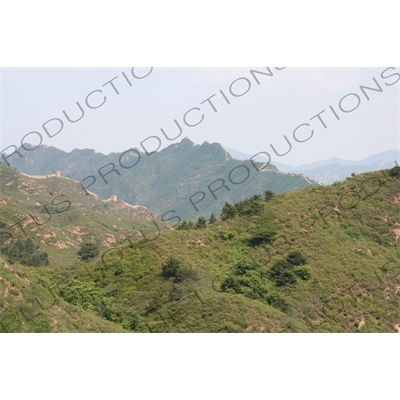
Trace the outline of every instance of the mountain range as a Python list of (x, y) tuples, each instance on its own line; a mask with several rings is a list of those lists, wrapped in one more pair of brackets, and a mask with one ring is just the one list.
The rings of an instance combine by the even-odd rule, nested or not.
[(205, 142), (201, 145), (196, 145), (186, 138), (181, 141), (149, 156), (135, 148), (122, 153), (101, 154), (89, 149), (80, 150), (76, 149), (69, 153), (53, 147), (41, 146), (32, 151), (18, 150), (23, 156), (14, 155), (8, 159), (10, 164), (22, 172), (29, 174), (46, 176), (57, 170), (64, 176), (74, 179), (104, 199), (116, 196), (132, 205), (142, 205), (167, 220), (172, 219), (195, 220), (200, 216), (208, 217), (213, 213), (218, 216), (226, 202), (235, 203), (255, 194), (263, 194), (267, 189), (277, 193), (297, 190), (317, 184), (302, 174), (286, 173), (281, 172), (271, 164), (259, 172), (263, 164), (236, 160), (219, 144)]
[[(354, 161), (337, 158), (332, 158), (312, 163), (305, 164), (297, 166), (291, 166), (280, 163), (273, 160), (274, 165), (281, 171), (288, 173), (303, 174), (307, 175), (312, 180), (325, 184), (330, 184), (336, 181), (341, 181), (349, 177), (353, 173), (360, 174), (366, 172), (370, 172), (383, 169), (394, 168), (396, 159), (399, 163), (400, 157), (400, 151), (394, 149), (379, 153), (358, 161)], [(239, 160), (244, 160), (248, 159), (252, 156), (230, 148), (224, 147), (233, 157)], [(266, 162), (269, 160), (259, 155), (255, 160), (262, 162)]]

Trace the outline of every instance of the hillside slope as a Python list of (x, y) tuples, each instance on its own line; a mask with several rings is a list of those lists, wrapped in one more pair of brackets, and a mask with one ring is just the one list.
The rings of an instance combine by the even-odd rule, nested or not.
[(60, 272), (46, 267), (35, 268), (19, 267), (29, 280), (42, 287), (53, 286), (58, 297), (72, 306), (113, 323), (113, 327), (136, 332), (400, 332), (400, 273), (399, 256), (400, 218), (399, 210), (400, 200), (399, 179), (389, 175), (389, 170), (357, 176), (331, 186), (306, 188), (300, 191), (273, 195), (269, 192), (265, 199), (256, 196), (235, 206), (226, 205), (221, 219), (200, 229), (182, 229), (163, 233), (152, 240), (138, 239), (109, 252), (106, 257), (91, 263), (80, 263)]
[(103, 201), (97, 195), (84, 191), (79, 183), (67, 178), (33, 178), (22, 174), (10, 167), (0, 165), (1, 184), (0, 189), (0, 205), (1, 209), (0, 222), (2, 248), (7, 253), (7, 247), (12, 246), (19, 241), (32, 240), (35, 246), (40, 246), (40, 250), (48, 253), (50, 265), (60, 267), (73, 264), (79, 261), (77, 251), (84, 240), (91, 240), (104, 250), (129, 236), (141, 237), (141, 230), (144, 234), (155, 231), (153, 221), (157, 220), (160, 229), (165, 229), (165, 224), (158, 220), (156, 214), (141, 206), (133, 206), (121, 201)]
[[(171, 209), (183, 219), (196, 219), (201, 215), (208, 216), (212, 213), (219, 215), (225, 202), (237, 202), (249, 196), (269, 189), (278, 192), (297, 190), (312, 185), (304, 176), (278, 172), (276, 166), (270, 165), (262, 172), (257, 172), (251, 161), (236, 161), (217, 143), (197, 145), (185, 137), (180, 143), (174, 144), (158, 152), (148, 155), (135, 149), (124, 153), (99, 154), (92, 150), (73, 150), (70, 154), (52, 147), (41, 146), (29, 152), (19, 149), (23, 157), (14, 154), (8, 160), (12, 166), (26, 173), (44, 175), (49, 174), (54, 170), (59, 170), (64, 175), (84, 183), (89, 189), (105, 200), (114, 194), (129, 203), (143, 205), (155, 212), (161, 217)], [(198, 202), (198, 212), (189, 200), (193, 195), (193, 202)], [(218, 189), (224, 183), (225, 187)], [(203, 196), (204, 200), (198, 201)], [(259, 162), (258, 167), (263, 166)]]

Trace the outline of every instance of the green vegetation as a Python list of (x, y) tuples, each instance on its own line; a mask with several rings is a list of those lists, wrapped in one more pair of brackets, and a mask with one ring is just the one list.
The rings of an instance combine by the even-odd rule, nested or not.
[(272, 199), (274, 197), (275, 193), (273, 191), (269, 190), (265, 191), (264, 195), (264, 199), (267, 201)]
[(16, 262), (26, 266), (45, 266), (49, 264), (48, 256), (47, 252), (40, 251), (38, 243), (35, 245), (33, 241), (29, 238), (16, 241), (9, 245), (4, 248), (3, 245), (7, 245), (5, 240), (6, 236), (0, 236), (0, 244), (3, 248), (2, 252), (8, 259), (12, 264)]
[(81, 260), (78, 254), (84, 237), (90, 242), (95, 240), (103, 253), (112, 246), (123, 242), (128, 238), (138, 238), (142, 235), (140, 231), (146, 234), (155, 230), (152, 220), (156, 220), (158, 228), (165, 230), (166, 223), (156, 219), (156, 215), (143, 207), (133, 207), (121, 202), (106, 202), (93, 195), (86, 195), (79, 184), (68, 179), (51, 177), (46, 179), (36, 179), (23, 176), (13, 168), (0, 164), (1, 185), (0, 196), (1, 205), (0, 224), (0, 249), (4, 258), (9, 262), (18, 262), (24, 265), (45, 266), (66, 266), (75, 264)]
[(296, 279), (293, 272), (294, 266), (286, 260), (278, 260), (272, 265), (269, 275), (270, 279), (274, 281), (276, 286), (281, 286), (292, 285), (296, 283)]
[(177, 277), (179, 273), (180, 273), (182, 268), (181, 266), (181, 262), (175, 258), (171, 257), (169, 257), (169, 258), (162, 266), (162, 273), (163, 277), (168, 278), (173, 277)]
[(393, 177), (394, 178), (400, 178), (400, 166), (396, 166), (389, 171), (389, 176)]
[(281, 259), (276, 261), (271, 268), (269, 274), (270, 279), (275, 282), (276, 287), (297, 284), (296, 276), (300, 277), (301, 279), (306, 281), (311, 278), (311, 272), (310, 267), (304, 266), (307, 262), (306, 258), (298, 251), (293, 251), (288, 254), (285, 260)]
[(85, 242), (81, 244), (80, 248), (77, 253), (81, 260), (86, 261), (94, 258), (100, 253), (100, 249), (99, 248), (96, 244), (88, 242)]
[[(118, 247), (107, 254), (107, 262), (103, 263), (100, 257), (83, 262), (76, 257), (71, 265), (52, 264), (33, 268), (18, 263), (0, 266), (0, 327), (3, 331), (34, 332), (65, 331), (192, 332), (393, 332), (397, 330), (400, 318), (399, 219), (399, 179), (380, 171), (353, 177), (344, 182), (324, 187), (310, 187), (296, 192), (278, 193), (271, 197), (254, 196), (226, 208), (234, 211), (232, 216), (225, 212), (218, 220), (197, 230), (193, 221), (189, 229), (165, 229), (155, 241), (147, 240), (139, 235), (128, 241), (119, 240), (114, 243)], [(117, 226), (119, 216), (115, 215), (105, 222), (104, 214), (93, 213), (91, 222)], [(25, 214), (24, 206), (9, 199), (6, 206)], [(67, 254), (68, 249), (58, 249), (59, 254)], [(1, 218), (9, 226), (9, 220)]]
[[(52, 147), (41, 146), (31, 152), (25, 152), (24, 158), (14, 157), (9, 159), (10, 163), (21, 171), (29, 174), (46, 175), (55, 170), (60, 170), (67, 176), (79, 182), (90, 175), (96, 176), (96, 180), (88, 189), (106, 200), (116, 193), (119, 198), (131, 204), (140, 204), (155, 212), (161, 217), (170, 210), (177, 210), (176, 214), (183, 220), (196, 220), (200, 215), (208, 219), (212, 213), (218, 217), (225, 202), (237, 203), (255, 194), (264, 192), (267, 188), (275, 192), (287, 192), (311, 186), (309, 182), (300, 175), (281, 174), (277, 172), (277, 168), (270, 164), (264, 172), (257, 172), (251, 162), (235, 160), (227, 153), (219, 143), (204, 143), (198, 146), (186, 138), (181, 141), (149, 156), (141, 153), (140, 159), (133, 153), (128, 153), (121, 158), (122, 165), (135, 165), (131, 168), (124, 169), (119, 166), (121, 154), (113, 153), (106, 155), (96, 153), (92, 150), (77, 150), (67, 153)], [(117, 171), (106, 175), (107, 185), (96, 171), (113, 162)], [(198, 212), (188, 200), (192, 195), (194, 203), (199, 200), (195, 195), (204, 192), (204, 199), (197, 204)], [(175, 215), (171, 213), (164, 218), (171, 218)], [(256, 163), (257, 168), (261, 167), (263, 163)], [(83, 182), (87, 186), (92, 179)], [(215, 190), (214, 196), (210, 191)], [(221, 184), (226, 185), (220, 189)]]
[(213, 213), (212, 213), (209, 220), (209, 224), (215, 223), (217, 220), (217, 219), (214, 215)]
[(207, 222), (205, 218), (203, 217), (199, 217), (199, 218), (195, 226), (197, 230), (198, 229), (203, 229), (207, 227)]

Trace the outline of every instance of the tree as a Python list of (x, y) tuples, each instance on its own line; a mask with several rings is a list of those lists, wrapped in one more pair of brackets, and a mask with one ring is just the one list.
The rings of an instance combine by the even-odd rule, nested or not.
[(212, 213), (209, 220), (209, 224), (215, 223), (217, 220), (217, 219), (214, 215), (213, 213)]
[(253, 247), (255, 247), (259, 246), (263, 244), (267, 244), (271, 243), (274, 239), (275, 235), (275, 232), (264, 231), (253, 235), (248, 241), (249, 245)]
[(226, 202), (222, 210), (221, 217), (222, 220), (226, 220), (229, 219), (234, 218), (235, 214), (236, 214), (236, 210), (234, 206)]
[(198, 229), (203, 229), (207, 227), (207, 222), (205, 218), (203, 217), (199, 217), (197, 222), (195, 226), (197, 230)]
[(181, 271), (181, 262), (177, 259), (173, 257), (169, 257), (167, 261), (162, 265), (162, 274), (164, 278), (175, 277), (177, 277)]
[(234, 274), (239, 276), (241, 275), (245, 275), (247, 271), (255, 270), (259, 269), (259, 266), (255, 263), (251, 261), (241, 261), (235, 265), (234, 270)]
[(185, 229), (189, 230), (194, 229), (195, 226), (194, 225), (192, 221), (189, 221), (187, 224), (187, 228)]
[(41, 266), (45, 266), (49, 265), (48, 254), (47, 252), (40, 252), (42, 253), (34, 254), (32, 257), (31, 261), (31, 265), (36, 267)]
[(295, 268), (294, 269), (293, 271), (295, 275), (296, 275), (301, 279), (306, 281), (310, 279), (311, 279), (311, 269), (307, 266), (299, 266)]
[(262, 199), (260, 195), (255, 195), (251, 197), (251, 198), (243, 200), (238, 203), (234, 206), (237, 213), (242, 216), (242, 215), (247, 216), (258, 215), (264, 210), (264, 206), (262, 202)]
[(241, 288), (239, 283), (231, 276), (229, 276), (222, 282), (220, 287), (222, 291), (227, 292), (231, 289), (232, 290), (236, 293), (240, 293), (241, 292)]
[(389, 175), (392, 177), (399, 178), (400, 176), (400, 166), (396, 166), (394, 167), (390, 170)]
[(273, 265), (270, 270), (269, 275), (270, 279), (274, 281), (276, 286), (282, 286), (291, 285), (296, 283), (296, 278), (293, 272), (294, 266), (286, 260), (277, 260)]
[(264, 194), (264, 199), (267, 201), (271, 199), (275, 196), (275, 193), (273, 191), (269, 190), (267, 190)]
[(286, 259), (289, 263), (295, 266), (305, 265), (307, 262), (306, 258), (298, 251), (294, 251), (289, 253)]
[(178, 230), (186, 230), (188, 229), (187, 224), (188, 223), (184, 220), (175, 228)]
[[(39, 252), (39, 245), (34, 243), (30, 237), (25, 240), (20, 240), (13, 243), (1, 251), (6, 255), (10, 262), (17, 262), (23, 265), (36, 267), (41, 266), (45, 266), (49, 265), (48, 253), (44, 252)], [(0, 239), (1, 245), (5, 242)]]
[(82, 261), (86, 261), (94, 258), (99, 254), (100, 250), (96, 244), (88, 242), (83, 242), (80, 247), (80, 248), (77, 253), (80, 258)]

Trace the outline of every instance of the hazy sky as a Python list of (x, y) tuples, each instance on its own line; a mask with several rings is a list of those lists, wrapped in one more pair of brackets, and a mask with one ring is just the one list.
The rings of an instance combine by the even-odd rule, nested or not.
[[(1, 69), (1, 150), (12, 144), (20, 146), (22, 137), (35, 130), (43, 136), (43, 144), (69, 151), (75, 148), (91, 148), (103, 153), (121, 152), (132, 147), (140, 147), (140, 143), (150, 136), (157, 136), (161, 141), (161, 149), (186, 137), (197, 143), (216, 142), (249, 154), (265, 151), (271, 154), (273, 159), (284, 164), (297, 165), (334, 157), (357, 160), (382, 151), (399, 147), (400, 82), (395, 83), (400, 77), (400, 69), (384, 71), (389, 67), (375, 68), (270, 68), (272, 76), (249, 72), (253, 70), (269, 73), (266, 67), (252, 67), (241, 69), (194, 69), (160, 68), (134, 69), (133, 73), (138, 77), (149, 75), (141, 79), (134, 78), (130, 67), (117, 69)], [(54, 118), (62, 119), (64, 125), (61, 131), (50, 139), (41, 125)], [(57, 133), (62, 125), (57, 119), (45, 125), (51, 134)], [(297, 140), (307, 140), (313, 128), (314, 134), (307, 142), (298, 142), (293, 139), (294, 128), (306, 123), (311, 125), (300, 127), (297, 132)], [(271, 148), (271, 143), (279, 154), (285, 153), (289, 149), (284, 134), (294, 146), (288, 155), (278, 157)], [(178, 139), (170, 141), (161, 133), (162, 128), (171, 139), (179, 134), (175, 118), (184, 130)], [(149, 152), (159, 146), (156, 138), (144, 143)], [(78, 100), (85, 113), (79, 121), (72, 123), (68, 121), (63, 111), (74, 121), (83, 114), (76, 105)], [(31, 134), (23, 142), (38, 144), (39, 135)], [(383, 91), (360, 90), (360, 86), (377, 87), (374, 77)], [(101, 107), (90, 109), (84, 101), (91, 92), (87, 103), (95, 108), (107, 99)], [(192, 109), (187, 115), (185, 125), (184, 114)], [(337, 118), (329, 107), (336, 111)], [(324, 111), (319, 118), (314, 116)]]

